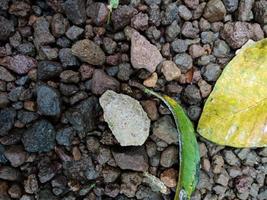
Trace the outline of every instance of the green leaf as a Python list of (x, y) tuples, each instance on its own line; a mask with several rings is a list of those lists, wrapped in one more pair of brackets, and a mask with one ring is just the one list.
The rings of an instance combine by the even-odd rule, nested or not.
[(185, 200), (190, 199), (191, 195), (195, 189), (199, 179), (200, 157), (198, 144), (196, 138), (196, 136), (193, 125), (181, 106), (173, 99), (165, 95), (162, 96), (154, 92), (135, 82), (130, 82), (130, 85), (137, 87), (142, 90), (146, 93), (154, 96), (158, 98), (164, 102), (167, 106), (171, 112), (174, 118), (179, 134), (179, 167), (178, 183), (177, 185), (176, 192), (174, 200)]
[(111, 0), (109, 1), (109, 5), (112, 11), (112, 9), (116, 9), (117, 8), (119, 4), (119, 0)]
[(212, 92), (206, 102), (198, 126), (198, 131), (200, 135), (213, 142), (221, 145), (225, 145), (235, 147), (263, 147), (267, 146), (267, 38), (255, 43), (255, 44), (241, 50), (229, 63), (225, 68), (222, 74), (218, 80)]
[(118, 8), (119, 4), (119, 0), (109, 0), (109, 5), (108, 6), (109, 12), (107, 22), (109, 25), (110, 21), (112, 10)]

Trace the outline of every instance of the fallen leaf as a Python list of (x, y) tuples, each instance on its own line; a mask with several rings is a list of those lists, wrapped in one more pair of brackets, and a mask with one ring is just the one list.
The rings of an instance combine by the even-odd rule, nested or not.
[(264, 39), (244, 49), (235, 56), (225, 68), (222, 74), (218, 80), (212, 92), (206, 102), (197, 129), (200, 135), (213, 142), (222, 145), (237, 147), (262, 147), (267, 146), (267, 39)]
[(154, 96), (158, 98), (164, 102), (167, 106), (171, 112), (174, 118), (179, 134), (179, 170), (178, 181), (176, 189), (176, 192), (174, 200), (183, 200), (190, 199), (191, 195), (195, 189), (199, 179), (200, 156), (199, 151), (198, 143), (197, 143), (195, 131), (193, 125), (181, 106), (173, 99), (166, 95), (160, 95), (153, 91), (148, 89), (141, 85), (135, 82), (130, 82), (130, 85), (138, 88), (142, 90), (146, 93)]

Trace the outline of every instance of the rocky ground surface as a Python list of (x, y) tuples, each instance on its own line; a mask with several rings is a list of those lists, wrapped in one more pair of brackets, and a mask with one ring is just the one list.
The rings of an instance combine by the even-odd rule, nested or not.
[[(169, 95), (181, 102), (191, 119), (197, 124), (204, 103), (218, 77), (235, 52), (249, 39), (257, 41), (267, 36), (267, 0), (121, 0), (118, 8), (113, 11), (110, 24), (107, 23), (108, 15), (107, 1), (79, 0), (0, 0), (0, 200), (14, 199), (29, 200), (37, 199), (44, 200), (62, 199), (67, 200), (82, 199), (86, 200), (105, 199), (116, 199), (120, 200), (137, 199), (156, 200), (171, 199), (176, 185), (178, 156), (176, 130), (169, 111), (157, 100), (129, 86), (129, 80), (135, 80), (155, 90)], [(200, 181), (192, 198), (196, 200), (239, 199), (267, 200), (267, 149), (235, 149), (218, 146), (205, 141), (198, 137), (201, 154), (201, 168)], [(121, 147), (104, 120), (99, 98), (107, 90), (112, 90), (129, 95), (141, 103), (151, 122), (150, 135), (142, 146), (132, 147)], [(168, 187), (164, 189), (165, 194), (156, 191), (149, 178), (142, 175), (144, 171), (156, 176)]]

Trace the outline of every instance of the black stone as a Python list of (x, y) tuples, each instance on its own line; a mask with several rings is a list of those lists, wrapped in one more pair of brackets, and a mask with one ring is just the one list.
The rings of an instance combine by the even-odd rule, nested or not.
[(61, 103), (60, 96), (59, 92), (55, 89), (49, 86), (45, 85), (39, 85), (37, 88), (37, 103), (39, 112), (44, 115), (48, 116), (52, 116), (56, 117), (60, 115), (61, 109)]
[(16, 112), (13, 108), (5, 108), (0, 110), (0, 136), (2, 136), (8, 134), (8, 131), (12, 129), (13, 125), (15, 120)]
[(22, 136), (22, 141), (27, 152), (47, 152), (53, 149), (55, 145), (55, 139), (56, 133), (52, 124), (46, 120), (42, 120), (35, 122), (32, 126), (25, 131), (23, 137)]

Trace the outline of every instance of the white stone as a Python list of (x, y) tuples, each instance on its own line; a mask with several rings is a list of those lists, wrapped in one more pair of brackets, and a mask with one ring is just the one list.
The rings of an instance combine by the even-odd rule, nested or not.
[(150, 124), (150, 120), (147, 115), (147, 114), (143, 109), (141, 105), (138, 101), (131, 97), (123, 94), (119, 94), (111, 90), (107, 90), (100, 98), (100, 104), (104, 111), (104, 119), (107, 123), (113, 134), (121, 146), (136, 146), (143, 145), (149, 135)]

